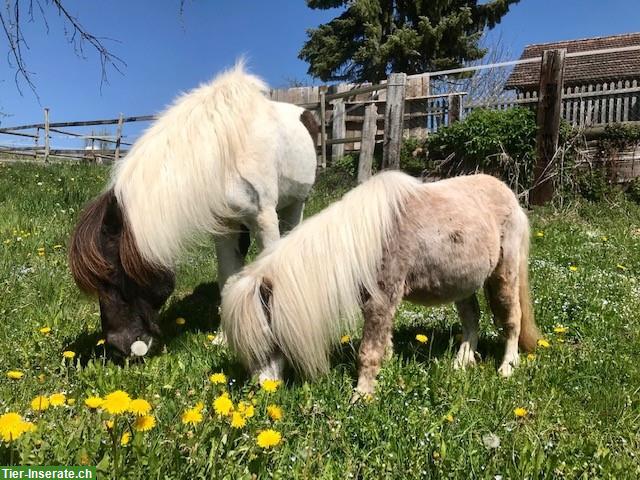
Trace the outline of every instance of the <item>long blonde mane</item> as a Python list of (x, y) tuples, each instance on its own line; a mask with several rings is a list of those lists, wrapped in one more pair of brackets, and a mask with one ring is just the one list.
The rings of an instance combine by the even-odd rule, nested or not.
[(252, 119), (270, 106), (264, 93), (267, 88), (262, 80), (246, 73), (241, 60), (235, 67), (221, 74), (211, 81), (179, 97), (139, 139), (123, 161), (116, 166), (112, 180), (112, 186), (119, 204), (123, 207), (127, 222), (133, 233), (138, 249), (146, 261), (154, 265), (170, 267), (188, 239), (198, 232), (225, 233), (224, 219), (233, 215), (228, 206), (225, 193), (228, 181), (248, 146)]
[[(420, 181), (399, 172), (386, 172), (375, 176), (369, 181), (346, 194), (344, 198), (304, 222), (229, 281), (223, 292), (222, 301), (222, 325), (231, 345), (247, 364), (264, 364), (276, 345), (294, 366), (310, 377), (328, 371), (330, 350), (343, 332), (353, 329), (360, 316), (363, 292), (375, 295), (378, 290), (377, 275), (385, 246), (393, 229), (394, 221), (401, 212), (408, 196), (415, 192)], [(262, 305), (266, 294), (269, 305)]]

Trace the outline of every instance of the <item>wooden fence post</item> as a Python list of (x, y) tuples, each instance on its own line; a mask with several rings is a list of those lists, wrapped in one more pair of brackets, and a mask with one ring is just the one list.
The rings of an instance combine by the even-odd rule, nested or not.
[(44, 160), (46, 164), (49, 160), (50, 149), (49, 132), (49, 108), (44, 108), (44, 137), (45, 145)]
[(449, 109), (449, 113), (448, 124), (450, 125), (457, 122), (461, 119), (461, 95), (449, 95), (448, 99)]
[(529, 201), (533, 205), (543, 205), (552, 199), (554, 194), (554, 183), (552, 175), (552, 162), (558, 146), (562, 99), (564, 72), (566, 49), (548, 50), (543, 52), (540, 76), (537, 117), (537, 132), (536, 147), (537, 153), (536, 164), (534, 168), (534, 185), (530, 193)]
[(387, 82), (387, 92), (384, 127), (383, 164), (383, 169), (399, 169), (400, 165), (400, 156), (402, 141), (404, 110), (406, 83), (406, 73), (393, 73), (389, 75)]
[(120, 155), (121, 140), (123, 127), (123, 122), (124, 118), (122, 113), (120, 113), (116, 131), (116, 140), (114, 156), (114, 162), (118, 162)]
[(327, 145), (326, 144), (327, 137), (326, 136), (326, 98), (325, 100), (327, 86), (321, 86), (319, 91), (320, 109), (321, 140), (321, 168), (325, 169), (327, 165), (326, 150)]
[[(346, 136), (346, 115), (345, 102), (344, 98), (333, 100), (332, 123), (332, 139), (344, 139)], [(343, 143), (332, 145), (331, 161), (334, 162), (338, 159), (344, 157), (345, 148), (345, 144)], [(336, 89), (336, 93), (340, 93), (346, 90), (347, 86), (344, 84), (339, 84)]]
[(375, 139), (377, 131), (377, 107), (375, 103), (370, 103), (365, 108), (362, 130), (362, 136), (358, 167), (358, 172), (357, 179), (358, 183), (362, 183), (371, 177), (371, 173), (375, 147)]

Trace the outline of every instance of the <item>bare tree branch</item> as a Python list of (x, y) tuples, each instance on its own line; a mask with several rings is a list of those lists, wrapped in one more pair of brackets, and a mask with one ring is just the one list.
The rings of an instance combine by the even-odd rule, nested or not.
[[(23, 79), (32, 91), (38, 97), (32, 78), (33, 73), (28, 70), (24, 57), (23, 49), (29, 49), (22, 32), (21, 4), (29, 3), (27, 9), (29, 22), (35, 22), (34, 13), (34, 0), (5, 0), (5, 8), (0, 11), (0, 23), (8, 45), (7, 60), (10, 66), (15, 69), (15, 81), (18, 91), (22, 95), (19, 79)], [(115, 40), (95, 36), (84, 27), (65, 7), (62, 0), (44, 0), (44, 5), (49, 5), (57, 10), (58, 15), (63, 19), (65, 35), (69, 43), (73, 45), (75, 53), (82, 58), (86, 58), (84, 48), (87, 43), (99, 56), (101, 68), (100, 90), (108, 81), (107, 72), (110, 67), (120, 73), (127, 64), (104, 45), (103, 40)], [(39, 0), (35, 0), (36, 5), (42, 17), (47, 33), (49, 33), (49, 25), (43, 3)]]

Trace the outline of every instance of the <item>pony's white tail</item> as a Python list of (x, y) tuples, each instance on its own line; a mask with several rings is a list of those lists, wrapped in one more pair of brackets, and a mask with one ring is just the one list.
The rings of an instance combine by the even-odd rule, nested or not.
[(328, 370), (330, 349), (339, 339), (342, 333), (353, 329), (359, 317), (364, 293), (378, 294), (377, 275), (385, 246), (408, 197), (416, 192), (419, 181), (399, 172), (384, 172), (346, 194), (343, 199), (304, 222), (262, 254), (239, 274), (229, 280), (222, 294), (222, 325), (231, 346), (247, 365), (256, 367), (264, 364), (276, 348), (280, 349), (294, 367), (311, 378)]
[(242, 60), (235, 67), (221, 74), (213, 80), (179, 97), (139, 139), (123, 161), (115, 167), (112, 183), (119, 204), (123, 209), (141, 255), (151, 264), (170, 267), (183, 247), (184, 241), (199, 232), (226, 233), (224, 219), (234, 216), (226, 201), (226, 187), (229, 178), (235, 171), (238, 159), (246, 160), (253, 119), (268, 112), (270, 104), (264, 93), (267, 87), (259, 78), (245, 73)]

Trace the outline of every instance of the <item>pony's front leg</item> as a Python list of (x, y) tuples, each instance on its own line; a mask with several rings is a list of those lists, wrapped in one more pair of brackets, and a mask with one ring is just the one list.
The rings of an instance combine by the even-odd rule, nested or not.
[(257, 215), (255, 220), (256, 226), (255, 230), (256, 236), (260, 250), (262, 250), (274, 243), (280, 238), (279, 221), (275, 206), (270, 206), (261, 208)]
[(394, 288), (394, 292), (390, 295), (383, 294), (377, 298), (371, 297), (365, 302), (362, 309), (364, 318), (363, 335), (359, 351), (358, 363), (359, 363), (357, 387), (351, 402), (373, 395), (375, 388), (377, 375), (380, 369), (386, 351), (388, 351), (391, 340), (393, 325), (393, 317), (402, 297), (400, 293), (401, 287)]
[(462, 336), (462, 341), (454, 362), (454, 369), (462, 369), (470, 365), (476, 364), (475, 355), (477, 347), (480, 312), (477, 296), (474, 294), (468, 298), (455, 303), (462, 326), (463, 331)]
[[(220, 295), (229, 277), (239, 272), (244, 267), (244, 261), (250, 242), (249, 233), (246, 228), (238, 227), (238, 231), (233, 232), (215, 238), (215, 243), (218, 266), (218, 277), (217, 279)], [(214, 340), (214, 344), (219, 345), (226, 345), (226, 337), (220, 329)]]

